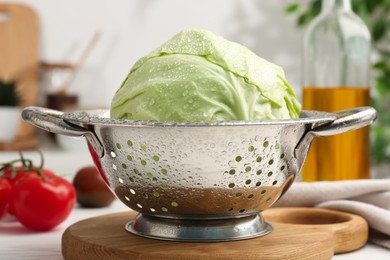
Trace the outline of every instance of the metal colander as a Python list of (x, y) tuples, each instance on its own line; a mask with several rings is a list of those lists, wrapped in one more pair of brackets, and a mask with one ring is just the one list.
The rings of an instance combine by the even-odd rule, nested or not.
[(226, 241), (244, 239), (263, 235), (271, 231), (272, 227), (264, 221), (259, 213), (268, 208), (281, 197), (294, 180), (303, 165), (313, 137), (337, 134), (362, 127), (372, 123), (376, 115), (375, 110), (369, 107), (357, 108), (332, 114), (313, 111), (303, 111), (300, 119), (251, 122), (203, 122), (187, 123), (152, 121), (117, 120), (109, 118), (109, 111), (98, 110), (67, 113), (36, 107), (27, 107), (22, 114), (24, 120), (36, 126), (55, 133), (76, 136), (86, 136), (91, 154), (97, 167), (113, 192), (128, 207), (141, 213), (125, 226), (128, 231), (143, 236), (166, 240), (189, 241)]

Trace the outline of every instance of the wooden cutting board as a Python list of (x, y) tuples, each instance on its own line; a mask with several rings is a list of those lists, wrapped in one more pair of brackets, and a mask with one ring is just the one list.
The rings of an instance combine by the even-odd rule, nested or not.
[[(22, 101), (20, 105), (21, 108), (28, 106), (37, 104), (38, 86), (39, 52), (39, 27), (38, 18), (35, 12), (30, 8), (24, 5), (18, 4), (10, 4), (0, 3), (0, 80), (17, 81), (17, 90), (21, 95)], [(35, 136), (36, 128), (20, 120), (15, 141), (9, 142), (0, 142), (0, 150), (10, 150), (29, 149), (34, 148), (39, 144)], [(5, 125), (1, 125), (0, 127), (8, 127)]]
[(67, 228), (62, 237), (62, 253), (65, 259), (77, 260), (100, 259), (174, 259), (298, 259), (329, 259), (336, 253), (346, 252), (358, 249), (366, 243), (368, 234), (368, 226), (366, 221), (361, 217), (351, 214), (328, 210), (309, 208), (276, 208), (267, 210), (262, 214), (274, 227), (273, 232), (265, 236), (241, 241), (206, 243), (179, 242), (163, 241), (140, 237), (129, 233), (124, 228), (125, 224), (137, 214), (136, 212), (127, 212), (105, 215), (84, 220), (76, 223)]

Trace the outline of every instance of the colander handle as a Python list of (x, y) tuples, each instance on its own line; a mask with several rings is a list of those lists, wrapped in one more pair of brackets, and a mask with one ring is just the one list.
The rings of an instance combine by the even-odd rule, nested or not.
[(22, 114), (22, 119), (28, 123), (33, 125), (46, 131), (58, 134), (76, 137), (85, 136), (99, 156), (102, 157), (104, 153), (104, 150), (102, 144), (93, 132), (83, 127), (73, 124), (62, 119), (63, 112), (51, 109), (39, 107), (31, 106), (23, 109)]
[(308, 132), (316, 136), (326, 136), (335, 135), (358, 129), (367, 126), (371, 124), (375, 121), (376, 117), (376, 110), (371, 107), (359, 107), (351, 109), (345, 110), (334, 113), (337, 118), (333, 121), (329, 123), (324, 124), (314, 128)]
[(335, 113), (336, 118), (335, 120), (313, 128), (307, 131), (303, 136), (295, 148), (294, 155), (297, 160), (299, 166), (299, 170), (301, 169), (308, 153), (311, 144), (314, 136), (327, 136), (339, 134), (358, 129), (373, 123), (376, 118), (376, 112), (374, 108), (368, 107), (358, 107), (352, 109), (340, 111)]

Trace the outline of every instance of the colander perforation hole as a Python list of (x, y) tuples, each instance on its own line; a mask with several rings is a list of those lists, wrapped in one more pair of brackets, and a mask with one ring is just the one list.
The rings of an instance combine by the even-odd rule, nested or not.
[(267, 192), (266, 191), (264, 188), (260, 193), (263, 195)]
[(113, 163), (112, 168), (115, 170), (117, 170), (117, 166), (114, 164)]
[(156, 212), (156, 210), (154, 208), (150, 208), (151, 213), (152, 212)]
[(264, 141), (263, 146), (265, 148), (269, 146), (269, 141)]
[(231, 169), (230, 171), (229, 169), (229, 174), (232, 175), (233, 175), (237, 172), (236, 171), (235, 169)]
[(123, 163), (122, 162), (122, 167), (123, 169), (127, 169), (127, 165)]
[(242, 157), (240, 156), (236, 156), (235, 160), (238, 162), (240, 162), (242, 159)]
[(119, 183), (123, 184), (124, 183), (123, 179), (119, 177), (118, 179)]
[(135, 190), (134, 189), (130, 189), (130, 193), (134, 195), (136, 194)]
[(116, 154), (113, 150), (112, 152), (111, 150), (110, 155), (112, 158), (116, 158)]
[(160, 186), (161, 188), (166, 190), (167, 189), (169, 188), (169, 185), (165, 183), (162, 183)]
[(247, 198), (250, 199), (252, 199), (254, 196), (254, 194), (249, 194)]
[(128, 146), (131, 147), (133, 146), (133, 142), (130, 140), (128, 140), (127, 143)]
[(130, 201), (130, 198), (128, 196), (124, 196), (125, 198), (125, 200)]
[(277, 180), (273, 181), (272, 185), (276, 185), (277, 184)]
[(239, 212), (241, 213), (245, 212), (245, 209), (240, 209)]
[(142, 209), (143, 208), (141, 204), (138, 203), (136, 204), (138, 208)]
[(163, 207), (160, 209), (164, 212), (168, 212), (168, 208), (164, 207)]
[(122, 148), (121, 144), (117, 143), (116, 144), (117, 149), (121, 149)]
[(285, 165), (282, 165), (280, 168), (281, 172), (282, 171), (285, 169)]
[(128, 155), (127, 154), (127, 159), (128, 161), (132, 161), (133, 160), (132, 156)]
[(173, 207), (178, 207), (179, 206), (177, 202), (173, 201), (171, 203), (172, 208)]

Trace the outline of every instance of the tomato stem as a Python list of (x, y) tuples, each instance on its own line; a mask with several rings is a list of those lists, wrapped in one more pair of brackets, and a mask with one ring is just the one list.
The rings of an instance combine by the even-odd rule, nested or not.
[[(25, 159), (23, 154), (22, 151), (18, 151), (19, 153), (20, 158), (8, 162), (2, 163), (0, 163), (0, 176), (1, 176), (4, 170), (11, 168), (11, 178), (15, 178), (15, 176), (19, 173), (27, 172), (31, 171), (35, 171), (38, 175), (39, 176), (45, 180), (46, 180), (46, 177), (42, 173), (41, 169), (43, 168), (44, 162), (44, 158), (42, 152), (39, 150), (37, 150), (40, 156), (40, 166), (38, 167), (34, 167), (33, 164), (32, 160), (28, 159)], [(17, 163), (21, 163), (23, 167), (19, 170), (16, 166)]]
[(37, 150), (40, 155), (41, 162), (40, 163), (40, 167), (38, 168), (42, 169), (44, 165), (44, 158), (43, 153), (39, 150)]
[(20, 157), (20, 159), (22, 162), (23, 166), (26, 166), (24, 157), (22, 151), (19, 150), (18, 152)]

